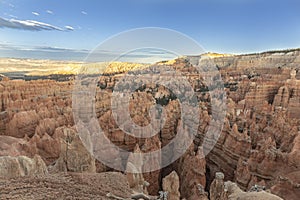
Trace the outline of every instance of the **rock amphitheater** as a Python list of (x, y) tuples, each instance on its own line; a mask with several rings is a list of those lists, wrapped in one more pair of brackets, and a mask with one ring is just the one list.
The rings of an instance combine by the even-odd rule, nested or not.
[[(211, 58), (220, 72), (226, 94), (226, 114), (222, 130), (218, 138), (212, 138), (216, 144), (212, 150), (204, 157), (202, 144), (205, 133), (212, 120), (214, 110), (211, 106), (211, 98), (201, 75), (191, 64), (191, 60), (199, 57), (181, 57), (172, 62), (157, 63), (158, 66), (168, 65), (185, 75), (193, 88), (198, 101), (200, 112), (200, 123), (193, 142), (186, 152), (172, 164), (156, 171), (139, 174), (124, 173), (106, 166), (93, 157), (85, 147), (80, 139), (74, 122), (72, 104), (72, 94), (74, 83), (74, 77), (65, 78), (61, 80), (34, 77), (33, 80), (16, 79), (5, 73), (0, 79), (0, 199), (102, 199), (113, 200), (144, 199), (193, 200), (210, 199), (214, 200), (241, 199), (277, 199), (298, 200), (300, 196), (300, 74), (300, 50), (288, 50), (256, 54), (219, 56)], [(153, 84), (146, 85), (134, 93), (129, 104), (130, 116), (137, 125), (144, 126), (150, 123), (149, 109), (154, 102), (160, 104), (166, 111), (165, 123), (158, 134), (150, 138), (140, 139), (124, 133), (117, 124), (112, 113), (111, 100), (114, 87), (127, 71), (118, 69), (117, 71), (111, 71), (97, 80), (97, 90), (95, 94), (95, 113), (99, 123), (108, 138), (117, 146), (128, 151), (144, 153), (158, 150), (169, 143), (176, 136), (180, 122), (180, 103), (169, 89)], [(169, 156), (173, 156), (172, 152), (177, 151), (180, 146), (174, 146)], [(108, 155), (117, 159), (121, 155)], [(130, 159), (123, 161), (126, 167)], [(154, 159), (143, 165), (151, 165)], [(119, 114), (119, 118), (125, 117)]]

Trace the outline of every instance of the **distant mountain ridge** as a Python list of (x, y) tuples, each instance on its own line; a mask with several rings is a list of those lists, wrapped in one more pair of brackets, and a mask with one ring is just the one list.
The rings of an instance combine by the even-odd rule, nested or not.
[[(147, 64), (124, 62), (98, 63), (87, 63), (75, 61), (64, 61), (42, 60), (28, 59), (6, 58), (0, 58), (0, 74), (15, 73), (20, 73), (27, 76), (38, 76), (61, 75), (75, 75), (79, 73), (106, 74), (122, 73), (147, 67), (151, 64)], [(275, 50), (258, 53), (244, 54), (226, 54), (210, 52), (196, 56), (185, 56), (172, 60), (168, 60), (154, 63), (158, 65), (174, 65), (179, 60), (183, 58), (198, 58), (205, 57), (213, 59), (217, 66), (221, 68), (230, 66), (243, 67), (244, 65), (248, 67), (264, 67), (268, 66), (277, 67), (289, 67), (297, 69), (300, 62), (300, 48), (295, 49)]]

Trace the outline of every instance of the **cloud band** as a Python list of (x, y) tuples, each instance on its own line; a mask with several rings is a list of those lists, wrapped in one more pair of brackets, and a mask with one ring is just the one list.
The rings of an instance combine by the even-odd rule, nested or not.
[(46, 30), (50, 31), (51, 30), (62, 31), (66, 31), (66, 30), (70, 31), (72, 29), (63, 29), (59, 27), (49, 24), (37, 21), (31, 20), (25, 20), (9, 19), (1, 18), (0, 16), (0, 28), (6, 28), (17, 29), (33, 31), (39, 31)]

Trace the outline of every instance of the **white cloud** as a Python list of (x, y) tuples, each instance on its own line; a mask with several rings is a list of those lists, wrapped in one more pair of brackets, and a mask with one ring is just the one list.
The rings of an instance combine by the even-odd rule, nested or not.
[(66, 29), (72, 31), (75, 29), (71, 26), (65, 26)]
[(17, 16), (13, 15), (9, 15), (9, 17), (14, 18), (19, 18)]
[(10, 44), (6, 41), (0, 41), (0, 50), (9, 50), (26, 51), (31, 51), (48, 52), (74, 52), (85, 53), (89, 53), (89, 50), (85, 49), (74, 49), (57, 47), (45, 46), (41, 46), (23, 45), (18, 45)]
[(37, 16), (41, 15), (37, 12), (32, 12), (33, 15)]
[(0, 16), (0, 28), (8, 28), (26, 30), (35, 31), (48, 30), (52, 30), (63, 31), (65, 30), (61, 28), (53, 25), (37, 21), (31, 20), (25, 20), (9, 19), (1, 18)]
[(53, 13), (54, 15), (53, 11), (49, 10), (46, 10), (47, 13), (52, 15)]
[(84, 15), (87, 15), (87, 12), (83, 11), (80, 12)]
[[(20, 45), (5, 42), (0, 40), (0, 57), (19, 58), (43, 59), (62, 60), (67, 60), (82, 61), (88, 55), (89, 51), (90, 50), (84, 49), (73, 49), (57, 47), (45, 46)], [(7, 71), (7, 67), (3, 69)]]

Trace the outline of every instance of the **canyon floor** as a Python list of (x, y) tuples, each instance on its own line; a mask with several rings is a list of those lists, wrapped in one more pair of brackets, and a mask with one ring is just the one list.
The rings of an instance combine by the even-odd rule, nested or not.
[[(245, 55), (207, 55), (188, 57), (182, 57), (172, 61), (166, 61), (150, 65), (127, 63), (116, 63), (101, 65), (101, 75), (96, 74), (98, 65), (94, 65), (87, 77), (96, 77), (95, 92), (91, 98), (94, 102), (92, 106), (81, 101), (79, 107), (74, 108), (74, 88), (85, 90), (90, 85), (82, 81), (78, 87), (76, 82), (82, 63), (11, 59), (0, 59), (0, 199), (150, 199), (187, 200), (210, 199), (214, 200), (241, 199), (276, 199), (299, 200), (300, 193), (300, 50), (286, 50)], [(184, 129), (184, 134), (194, 131), (193, 140), (184, 153), (178, 159), (176, 153), (186, 146), (185, 141), (181, 141), (176, 145), (172, 146), (166, 157), (161, 153), (162, 159), (170, 161), (170, 164), (154, 171), (140, 174), (126, 173), (111, 166), (105, 165), (94, 158), (83, 144), (77, 126), (76, 115), (84, 116), (78, 120), (89, 121), (93, 115), (108, 139), (116, 146), (126, 151), (144, 154), (159, 150), (171, 143), (178, 134), (182, 125), (190, 124), (198, 126), (193, 130)], [(174, 81), (170, 88), (155, 84), (144, 84), (137, 88), (130, 98), (127, 109), (133, 122), (143, 128), (151, 123), (152, 116), (148, 114), (154, 104), (159, 104), (164, 111), (164, 123), (159, 129), (159, 133), (148, 138), (137, 138), (125, 133), (119, 125), (118, 120), (128, 118), (126, 111), (118, 113), (116, 120), (111, 103), (116, 85), (123, 92), (130, 92), (130, 84), (138, 86), (140, 80), (131, 78), (125, 83), (123, 77), (133, 77), (137, 74), (158, 74), (157, 68), (171, 68), (185, 77), (193, 91), (199, 113), (199, 122), (191, 117), (187, 122), (181, 119), (183, 112), (193, 113), (190, 107), (183, 111), (180, 102), (190, 95), (190, 91), (179, 81)], [(102, 141), (93, 138), (90, 144), (97, 145), (97, 151), (101, 152), (112, 160), (120, 161), (120, 168), (129, 170), (134, 164), (132, 158), (110, 150)], [(197, 65), (205, 67), (207, 59), (219, 72), (207, 70), (205, 75), (195, 67), (195, 60), (202, 60)], [(151, 159), (138, 164), (141, 171), (158, 164), (157, 160)], [(215, 106), (225, 108), (223, 117), (218, 118), (219, 114)], [(124, 127), (128, 132), (133, 131), (133, 127), (127, 125), (125, 120)], [(168, 73), (164, 73), (166, 80), (175, 77)], [(155, 119), (160, 119), (162, 114), (158, 113)], [(212, 135), (205, 134), (212, 129)], [(211, 150), (207, 144), (213, 144)], [(109, 66), (104, 71), (103, 66)]]

